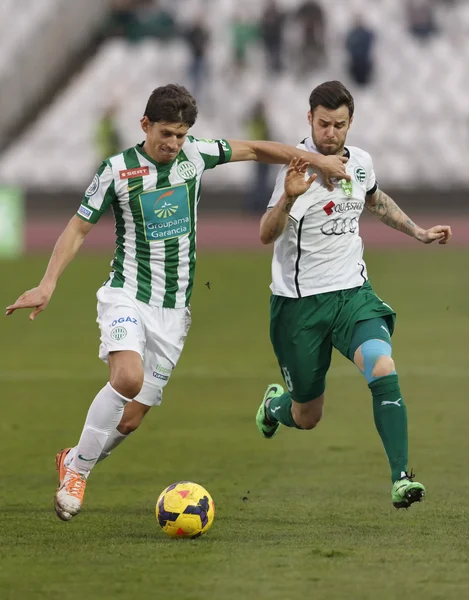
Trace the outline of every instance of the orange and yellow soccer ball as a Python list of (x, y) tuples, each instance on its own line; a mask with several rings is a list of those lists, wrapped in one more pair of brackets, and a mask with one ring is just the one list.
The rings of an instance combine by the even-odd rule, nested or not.
[(159, 496), (156, 506), (156, 517), (159, 524), (165, 533), (174, 538), (196, 538), (205, 533), (212, 525), (215, 512), (214, 502), (207, 490), (197, 483), (182, 481), (168, 486)]

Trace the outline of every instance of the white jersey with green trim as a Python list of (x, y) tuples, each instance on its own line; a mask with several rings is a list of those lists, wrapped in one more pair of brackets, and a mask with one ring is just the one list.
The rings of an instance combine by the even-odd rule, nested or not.
[(202, 176), (205, 170), (230, 161), (232, 153), (231, 147), (226, 140), (205, 140), (188, 136), (175, 160), (168, 164), (159, 164), (144, 152), (142, 143), (104, 161), (87, 190), (77, 213), (78, 217), (95, 224), (110, 206), (113, 210), (115, 219), (116, 247), (110, 277), (106, 285), (116, 288), (122, 288), (139, 300), (151, 305), (173, 308), (181, 308), (189, 304), (194, 278), (196, 251), (197, 206), (200, 198)]
[[(306, 193), (297, 199), (290, 213), (286, 229), (275, 242), (272, 265), (272, 293), (281, 296), (296, 298), (362, 286), (367, 279), (367, 271), (363, 256), (363, 243), (359, 233), (359, 218), (364, 208), (366, 195), (374, 193), (377, 187), (371, 155), (359, 148), (348, 146), (344, 151), (348, 159), (346, 171), (351, 177), (351, 181), (336, 181), (333, 192), (328, 190), (319, 176)], [(268, 206), (272, 208), (280, 199), (284, 191), (285, 176), (288, 166), (284, 166), (279, 173), (274, 191)], [(317, 152), (312, 139), (308, 138), (296, 147), (311, 152)]]

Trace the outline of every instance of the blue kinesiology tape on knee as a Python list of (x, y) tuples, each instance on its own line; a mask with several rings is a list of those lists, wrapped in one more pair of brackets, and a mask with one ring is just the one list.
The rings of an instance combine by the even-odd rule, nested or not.
[(370, 383), (378, 378), (372, 376), (373, 370), (378, 360), (382, 356), (386, 356), (391, 357), (392, 353), (392, 348), (390, 344), (381, 340), (374, 339), (368, 340), (361, 345), (361, 350), (364, 361), (364, 375), (368, 383)]

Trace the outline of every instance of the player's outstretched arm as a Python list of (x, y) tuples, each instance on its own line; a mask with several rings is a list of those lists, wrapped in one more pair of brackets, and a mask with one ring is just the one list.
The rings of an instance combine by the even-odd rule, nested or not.
[(93, 225), (85, 221), (74, 215), (58, 239), (53, 250), (47, 269), (41, 281), (37, 287), (27, 291), (18, 298), (16, 302), (6, 308), (6, 315), (11, 315), (15, 310), (25, 308), (34, 308), (30, 315), (30, 320), (34, 320), (35, 317), (46, 308), (55, 289), (57, 281), (60, 276), (66, 267), (76, 255), (83, 242), (86, 235), (92, 229)]
[(306, 192), (318, 175), (312, 174), (308, 179), (304, 178), (309, 164), (300, 158), (293, 158), (290, 162), (289, 167), (285, 174), (284, 191), (280, 199), (274, 207), (266, 212), (261, 219), (260, 230), (260, 239), (263, 244), (269, 244), (275, 241), (284, 231), (287, 223), (290, 212), (297, 198)]
[(276, 142), (268, 141), (251, 141), (229, 140), (228, 141), (232, 149), (232, 154), (230, 162), (247, 161), (251, 160), (259, 162), (275, 164), (289, 164), (293, 158), (301, 158), (312, 168), (321, 172), (327, 187), (331, 192), (334, 188), (332, 178), (351, 180), (345, 169), (345, 165), (349, 159), (342, 156), (327, 156), (317, 153), (312, 153), (287, 145)]
[(438, 225), (426, 230), (420, 227), (413, 222), (387, 194), (378, 189), (374, 194), (367, 196), (366, 201), (367, 209), (385, 224), (414, 238), (423, 243), (428, 244), (438, 239), (440, 245), (448, 243), (452, 236), (451, 227), (447, 225)]

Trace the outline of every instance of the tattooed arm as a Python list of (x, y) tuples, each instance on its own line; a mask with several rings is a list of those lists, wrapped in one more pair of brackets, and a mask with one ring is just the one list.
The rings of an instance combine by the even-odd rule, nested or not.
[(446, 244), (451, 237), (451, 227), (444, 225), (438, 225), (427, 230), (425, 230), (414, 223), (387, 194), (378, 189), (374, 193), (366, 197), (366, 206), (369, 211), (385, 224), (414, 238), (427, 244), (439, 239), (439, 244)]

